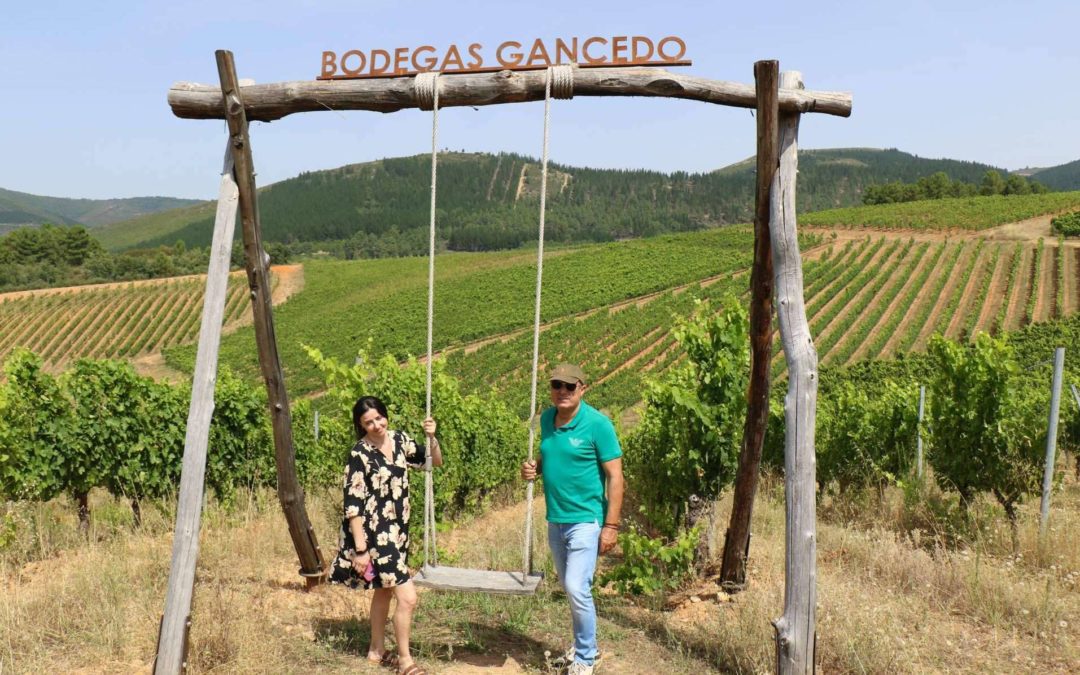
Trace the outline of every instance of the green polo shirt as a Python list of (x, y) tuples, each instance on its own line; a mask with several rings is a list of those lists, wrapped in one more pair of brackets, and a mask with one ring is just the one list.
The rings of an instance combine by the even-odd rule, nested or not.
[(548, 521), (553, 523), (570, 524), (589, 522), (603, 523), (607, 506), (604, 483), (605, 476), (601, 464), (621, 457), (622, 453), (612, 422), (595, 408), (582, 401), (576, 415), (569, 423), (558, 428), (554, 427), (556, 409), (552, 407), (543, 412), (540, 419), (541, 435), (540, 451), (542, 460), (541, 464)]

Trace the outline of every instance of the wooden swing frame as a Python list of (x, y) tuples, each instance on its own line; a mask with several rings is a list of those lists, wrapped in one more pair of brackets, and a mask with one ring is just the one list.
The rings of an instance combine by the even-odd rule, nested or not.
[[(751, 311), (752, 374), (746, 432), (736, 489), (736, 508), (745, 507), (746, 538), (767, 408), (772, 299), (776, 297), (781, 338), (789, 371), (789, 387), (785, 405), (785, 489), (787, 505), (787, 544), (784, 614), (775, 621), (778, 673), (814, 671), (816, 551), (814, 429), (817, 383), (817, 358), (805, 313), (802, 267), (796, 232), (795, 203), (798, 123), (803, 112), (848, 117), (853, 101), (849, 93), (804, 91), (799, 72), (788, 72), (779, 79), (776, 60), (755, 63), (755, 85), (710, 80), (648, 67), (605, 67), (574, 69), (574, 96), (636, 96), (686, 99), (757, 110), (757, 177)], [(177, 673), (187, 669), (187, 649), (206, 456), (232, 231), (239, 210), (260, 367), (268, 393), (278, 476), (278, 494), (308, 588), (326, 577), (326, 562), (304, 507), (304, 493), (297, 479), (289, 402), (275, 339), (269, 279), (269, 258), (263, 249), (248, 125), (250, 121), (273, 121), (298, 112), (348, 110), (388, 112), (421, 107), (411, 77), (257, 84), (239, 81), (231, 51), (216, 51), (220, 86), (178, 83), (169, 90), (168, 101), (176, 117), (227, 120), (229, 137), (212, 247), (189, 415), (168, 589), (154, 673)], [(440, 107), (477, 106), (544, 100), (545, 71), (505, 71), (440, 76)]]

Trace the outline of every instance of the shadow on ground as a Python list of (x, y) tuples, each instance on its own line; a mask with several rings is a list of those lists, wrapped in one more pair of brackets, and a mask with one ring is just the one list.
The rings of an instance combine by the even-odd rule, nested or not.
[[(456, 634), (424, 635), (422, 630), (414, 630), (412, 637), (412, 650), (419, 660), (433, 660), (448, 664), (458, 664), (481, 668), (500, 668), (509, 657), (525, 668), (544, 671), (549, 666), (549, 657), (544, 653), (554, 654), (558, 647), (537, 640), (516, 630), (475, 621), (458, 624)], [(314, 627), (315, 640), (341, 653), (366, 658), (371, 632), (368, 620), (350, 619), (324, 619), (316, 621)], [(387, 637), (391, 639), (393, 632), (388, 624)]]

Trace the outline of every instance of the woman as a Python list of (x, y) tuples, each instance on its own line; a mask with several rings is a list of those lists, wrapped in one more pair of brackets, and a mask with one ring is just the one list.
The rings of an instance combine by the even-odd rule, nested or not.
[[(442, 465), (441, 449), (435, 436), (436, 424), (430, 417), (422, 423), (428, 445), (416, 443), (406, 432), (389, 430), (387, 409), (382, 401), (374, 397), (362, 397), (353, 407), (353, 422), (358, 441), (351, 451), (345, 472), (344, 489), (344, 516), (340, 538), (341, 546), (331, 570), (331, 581), (352, 587), (374, 590), (370, 613), (371, 639), (367, 659), (397, 668), (400, 675), (425, 675), (425, 671), (415, 664), (410, 654), (409, 637), (412, 617), (417, 603), (417, 595), (406, 561), (408, 549), (410, 508), (408, 468), (424, 468), (429, 449), (433, 467)], [(385, 627), (392, 595), (397, 600), (393, 621), (398, 650), (396, 654), (385, 650)]]

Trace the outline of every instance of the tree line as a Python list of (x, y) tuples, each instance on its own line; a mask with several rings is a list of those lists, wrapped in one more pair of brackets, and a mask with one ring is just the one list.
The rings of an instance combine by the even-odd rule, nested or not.
[[(159, 278), (206, 273), (209, 261), (209, 247), (190, 248), (183, 242), (115, 253), (106, 250), (83, 225), (61, 226), (47, 224), (40, 227), (22, 227), (0, 236), (0, 292), (20, 290)], [(271, 242), (264, 247), (275, 264), (287, 263), (291, 256), (288, 246)], [(232, 250), (232, 267), (244, 267), (243, 247), (237, 242)]]
[(978, 184), (958, 179), (953, 180), (943, 170), (921, 178), (912, 183), (897, 181), (867, 186), (863, 195), (863, 204), (868, 205), (884, 204), (949, 198), (978, 196), (1044, 194), (1050, 191), (1048, 187), (1034, 180), (1029, 180), (1020, 174), (1009, 174), (1006, 179), (997, 170), (987, 170)]

